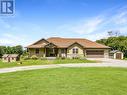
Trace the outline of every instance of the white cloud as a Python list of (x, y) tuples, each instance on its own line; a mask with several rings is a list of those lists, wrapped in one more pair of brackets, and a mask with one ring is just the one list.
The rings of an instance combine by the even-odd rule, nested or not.
[[(68, 32), (76, 33), (77, 35), (78, 37), (78, 35), (82, 37), (88, 38), (94, 40), (102, 38), (107, 37), (107, 32), (110, 31), (121, 31), (119, 32), (123, 34), (127, 34), (127, 7), (122, 8), (118, 9), (117, 9), (107, 12), (100, 15), (98, 15), (94, 17), (90, 17), (86, 19), (86, 18), (79, 21), (75, 22), (77, 24), (72, 23), (74, 24), (68, 25), (70, 24), (65, 24), (65, 25), (58, 27), (59, 31), (70, 31)], [(113, 13), (115, 14), (112, 14)]]
[(24, 40), (27, 39), (23, 36), (19, 35), (8, 34), (6, 33), (2, 35), (0, 39), (0, 45), (18, 45), (23, 44), (21, 45), (26, 45), (26, 41)]
[(14, 44), (14, 41), (10, 39), (2, 38), (0, 38), (0, 45), (9, 45)]
[(9, 20), (11, 20), (10, 22), (6, 20), (9, 18), (3, 19), (4, 18), (0, 18), (0, 45), (20, 45), (18, 44), (25, 46), (29, 45), (29, 44), (35, 40), (37, 40), (33, 37), (39, 37), (38, 39), (42, 37), (40, 36), (44, 36), (45, 34), (43, 33), (44, 35), (42, 35), (42, 31), (45, 31), (42, 29), (44, 28), (36, 24), (34, 24), (27, 22), (18, 22), (18, 21), (15, 23), (13, 23), (12, 19)]
[(80, 34), (87, 34), (92, 33), (92, 32), (97, 30), (100, 26), (103, 21), (103, 18), (99, 17), (95, 17), (97, 18), (93, 18), (84, 22), (80, 24), (75, 27), (72, 28), (72, 31)]
[[(100, 15), (97, 15), (93, 17), (86, 18), (81, 19), (78, 21), (73, 21), (73, 22), (69, 24), (65, 24), (60, 26), (55, 30), (51, 30), (47, 32), (45, 32), (44, 28), (41, 26), (40, 25), (26, 22), (21, 22), (21, 23), (17, 21), (15, 24), (9, 23), (9, 21), (0, 18), (0, 45), (16, 45), (20, 44), (24, 46), (28, 45), (29, 44), (35, 40), (37, 40), (42, 37), (58, 36), (71, 37), (82, 37), (87, 38), (93, 40), (94, 40), (107, 37), (107, 31), (114, 30), (119, 30), (121, 33), (126, 34), (127, 34), (127, 7), (125, 7), (117, 10), (117, 11), (113, 9), (113, 10), (109, 12), (104, 13)], [(113, 15), (112, 12), (115, 11)], [(56, 32), (51, 32), (51, 31), (55, 31)], [(49, 27), (50, 29), (50, 26)]]
[(85, 38), (89, 39), (93, 41), (99, 40), (99, 39), (103, 38), (107, 38), (108, 37), (107, 32), (103, 32), (101, 33), (91, 34), (85, 35)]
[(114, 23), (119, 25), (123, 24), (127, 24), (127, 11), (122, 11), (124, 12), (121, 12), (116, 15), (112, 17), (112, 19), (114, 22)]

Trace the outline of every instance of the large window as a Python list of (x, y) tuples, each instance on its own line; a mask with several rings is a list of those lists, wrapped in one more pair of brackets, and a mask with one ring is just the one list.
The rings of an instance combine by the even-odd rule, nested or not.
[(35, 53), (38, 54), (39, 54), (39, 49), (36, 49)]
[(72, 52), (74, 53), (72, 54), (78, 54), (78, 48), (73, 48)]

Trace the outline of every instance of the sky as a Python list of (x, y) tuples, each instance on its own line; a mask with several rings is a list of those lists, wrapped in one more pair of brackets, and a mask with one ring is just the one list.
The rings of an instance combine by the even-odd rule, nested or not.
[(85, 38), (90, 40), (95, 41), (102, 38), (106, 38), (108, 36), (107, 32), (110, 31), (119, 31), (121, 35), (127, 35), (127, 0), (15, 0), (15, 12), (13, 16), (0, 16), (0, 45), (12, 45), (10, 46), (17, 45), (21, 45), (26, 46), (42, 38), (55, 37), (59, 37), (78, 38)]

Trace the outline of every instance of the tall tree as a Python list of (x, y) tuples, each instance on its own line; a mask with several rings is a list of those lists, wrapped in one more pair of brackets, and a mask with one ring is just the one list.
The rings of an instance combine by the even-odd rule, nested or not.
[(110, 37), (106, 39), (102, 39), (95, 41), (97, 42), (108, 46), (111, 47), (112, 50), (119, 50), (123, 52), (124, 52), (125, 57), (127, 57), (127, 36), (119, 36), (117, 37)]
[(1, 58), (3, 54), (19, 54), (19, 55), (23, 54), (23, 47), (20, 45), (16, 46), (12, 46), (14, 47), (6, 46), (8, 47), (4, 46), (0, 46), (0, 58)]

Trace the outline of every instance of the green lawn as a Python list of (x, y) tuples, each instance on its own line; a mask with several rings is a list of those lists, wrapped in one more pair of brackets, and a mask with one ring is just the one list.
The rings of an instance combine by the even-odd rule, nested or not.
[(127, 58), (122, 59), (125, 60), (127, 60)]
[(16, 64), (20, 62), (5, 63), (1, 61), (0, 62), (0, 68), (10, 67), (19, 66), (23, 66), (36, 65), (40, 65), (53, 64), (61, 64), (74, 63), (95, 63), (96, 61), (87, 60), (75, 59), (65, 59), (61, 60), (63, 59), (49, 60), (34, 60), (30, 59), (32, 60), (21, 60), (22, 62), (22, 64)]
[(0, 74), (0, 95), (127, 95), (127, 69), (123, 68), (54, 68), (56, 69), (50, 69), (36, 70), (17, 72), (3, 74)]

